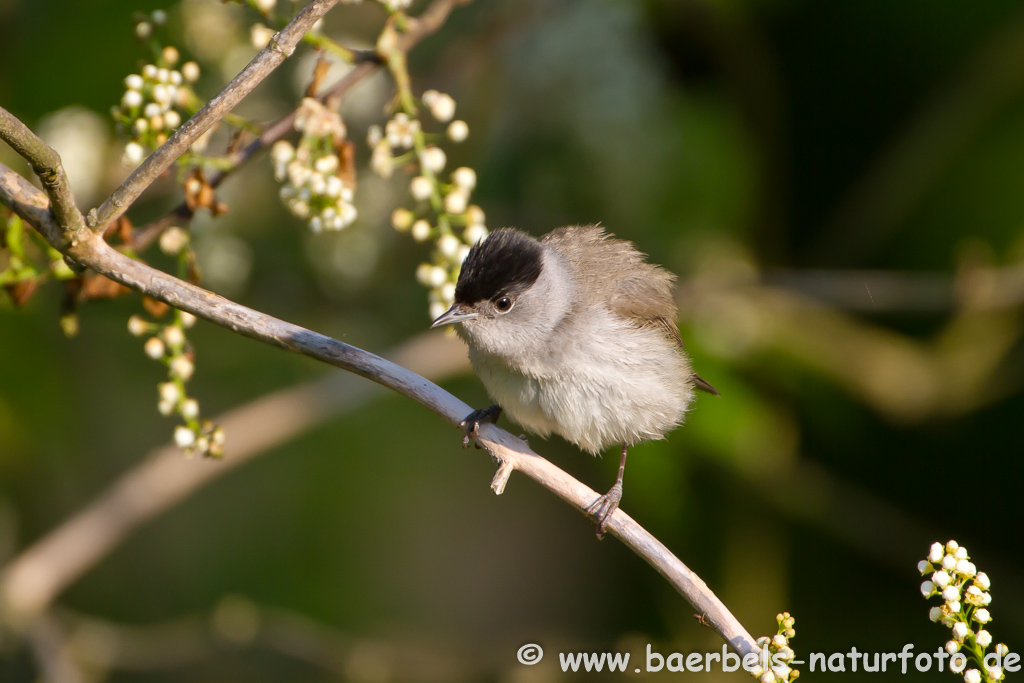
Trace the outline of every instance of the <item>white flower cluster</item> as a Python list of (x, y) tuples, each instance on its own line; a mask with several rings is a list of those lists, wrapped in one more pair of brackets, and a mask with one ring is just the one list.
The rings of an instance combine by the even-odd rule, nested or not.
[[(415, 160), (421, 172), (410, 181), (410, 193), (419, 205), (416, 211), (402, 208), (392, 212), (392, 223), (396, 230), (409, 233), (418, 242), (435, 241), (435, 248), (429, 262), (421, 263), (416, 272), (417, 279), (429, 289), (430, 315), (435, 318), (443, 313), (453, 303), (455, 287), (461, 266), (471, 246), (487, 236), (484, 213), (480, 207), (469, 203), (477, 181), (476, 172), (470, 167), (460, 167), (451, 172), (447, 183), (439, 179), (447, 164), (447, 155), (439, 146), (428, 143), (421, 121), (407, 111), (399, 111), (383, 127), (371, 126), (367, 139), (372, 149), (371, 168), (384, 178), (390, 177), (396, 165)], [(432, 89), (422, 94), (422, 102), (438, 122), (447, 123), (447, 138), (460, 143), (468, 137), (468, 125), (462, 121), (453, 121), (457, 102), (449, 95)]]
[(295, 128), (303, 134), (297, 147), (283, 140), (275, 143), (270, 154), (277, 180), (285, 182), (280, 191), (281, 198), (294, 215), (308, 221), (311, 231), (340, 230), (354, 223), (358, 212), (352, 203), (354, 194), (353, 186), (343, 179), (340, 153), (345, 143), (346, 129), (340, 116), (313, 98), (305, 98), (301, 104), (295, 119)]
[(172, 132), (181, 125), (183, 118), (179, 110), (185, 110), (193, 96), (189, 84), (199, 79), (200, 70), (196, 62), (187, 62), (178, 70), (174, 68), (180, 58), (177, 48), (169, 46), (162, 49), (157, 64), (146, 64), (139, 74), (131, 74), (124, 79), (126, 90), (119, 105), (112, 108), (112, 114), (117, 122), (132, 135), (132, 139), (126, 146), (123, 160), (126, 165), (136, 166), (144, 159), (147, 149), (154, 149), (164, 143)]
[(761, 683), (786, 683), (796, 680), (800, 675), (799, 670), (793, 669), (788, 665), (795, 659), (795, 653), (789, 646), (789, 640), (795, 637), (795, 619), (787, 612), (777, 614), (778, 633), (774, 636), (770, 637), (765, 636), (757, 639), (757, 645), (763, 649), (767, 648), (770, 662), (779, 662), (766, 669), (758, 664), (748, 671)]
[[(921, 585), (921, 591), (925, 599), (940, 595), (944, 604), (930, 608), (930, 619), (951, 629), (952, 639), (946, 643), (945, 649), (951, 656), (950, 669), (956, 673), (963, 673), (966, 683), (990, 682), (1004, 680), (1005, 674), (999, 663), (1008, 652), (1006, 644), (997, 644), (994, 653), (985, 653), (993, 639), (986, 626), (992, 619), (988, 607), (991, 602), (989, 577), (972, 563), (966, 549), (952, 539), (944, 546), (939, 543), (932, 544), (927, 559), (918, 562), (918, 568), (922, 576), (930, 576)], [(977, 663), (981, 669), (966, 669), (968, 656)]]
[[(223, 429), (208, 420), (201, 420), (198, 400), (187, 396), (186, 385), (193, 375), (195, 369), (192, 351), (188, 343), (185, 332), (195, 324), (196, 318), (187, 312), (175, 311), (175, 320), (169, 324), (149, 322), (136, 315), (129, 317), (128, 328), (133, 337), (149, 336), (144, 345), (146, 355), (165, 364), (168, 369), (168, 381), (158, 384), (158, 412), (166, 417), (176, 413), (186, 423), (175, 428), (174, 441), (189, 456), (196, 454), (213, 457), (222, 457), (225, 437)], [(161, 239), (161, 247), (165, 247), (165, 236), (180, 228), (171, 228)]]

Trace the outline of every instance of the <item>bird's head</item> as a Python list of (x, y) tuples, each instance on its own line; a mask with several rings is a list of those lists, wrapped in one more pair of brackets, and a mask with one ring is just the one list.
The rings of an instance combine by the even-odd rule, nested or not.
[(432, 327), (458, 323), (456, 330), (469, 344), (496, 355), (513, 356), (543, 341), (572, 306), (572, 284), (565, 265), (552, 250), (546, 248), (536, 239), (516, 229), (503, 227), (472, 247), (463, 264), (456, 288), (453, 306), (433, 322)]

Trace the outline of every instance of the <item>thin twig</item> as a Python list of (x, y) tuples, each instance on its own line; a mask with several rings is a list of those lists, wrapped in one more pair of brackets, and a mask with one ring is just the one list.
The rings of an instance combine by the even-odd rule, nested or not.
[[(75, 261), (127, 286), (196, 316), (245, 336), (319, 360), (367, 378), (421, 403), (455, 426), (471, 411), (470, 406), (414, 372), (355, 347), (240, 305), (136, 261), (115, 250), (98, 235), (92, 234), (85, 240), (67, 247), (66, 254)], [(687, 567), (660, 542), (619, 508), (609, 521), (608, 530), (665, 577), (695, 609), (706, 615), (713, 628), (741, 655), (757, 651), (756, 643), (739, 622), (698, 576)], [(532, 451), (526, 442), (493, 425), (482, 425), (476, 440), (502, 465), (522, 472), (585, 514), (585, 509), (598, 497), (597, 493)], [(10, 170), (0, 164), (0, 177)]]
[(93, 230), (101, 230), (112, 221), (117, 219), (142, 193), (154, 181), (183, 154), (187, 151), (196, 140), (216, 124), (291, 54), (303, 36), (338, 0), (312, 0), (253, 59), (223, 90), (183, 125), (127, 178), (100, 207), (89, 212), (88, 223)]

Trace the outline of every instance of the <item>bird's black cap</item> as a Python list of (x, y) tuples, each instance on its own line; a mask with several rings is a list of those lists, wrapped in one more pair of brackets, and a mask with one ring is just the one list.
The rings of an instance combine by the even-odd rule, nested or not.
[(473, 246), (463, 262), (455, 293), (455, 302), (470, 305), (483, 300), (490, 300), (500, 295), (515, 294), (526, 290), (538, 279), (542, 268), (542, 247), (536, 239), (516, 229), (502, 228), (490, 234), (487, 238)]

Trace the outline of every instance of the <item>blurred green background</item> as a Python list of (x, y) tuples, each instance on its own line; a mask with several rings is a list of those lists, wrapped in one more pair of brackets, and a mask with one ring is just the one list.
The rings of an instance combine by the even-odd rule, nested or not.
[[(774, 633), (776, 611), (796, 616), (796, 652), (935, 650), (948, 639), (948, 630), (929, 621), (915, 566), (933, 541), (958, 540), (993, 580), (992, 634), (1016, 651), (1024, 641), (1020, 444), (1024, 443), (1024, 15), (1018, 2), (919, 2), (475, 0), (410, 55), (414, 88), (449, 91), (472, 132), (466, 144), (446, 146), (451, 164), (474, 167), (489, 228), (514, 225), (538, 235), (564, 224), (600, 222), (680, 275), (681, 330), (697, 369), (723, 393), (699, 398), (683, 429), (632, 452), (623, 507), (706, 580), (754, 636)], [(60, 596), (54, 613), (89, 681), (560, 680), (554, 653), (567, 650), (701, 651), (722, 645), (664, 580), (615, 540), (595, 541), (591, 523), (526, 478), (515, 474), (500, 499), (488, 489), (494, 466), (480, 451), (462, 451), (458, 432), (409, 399), (379, 394), (218, 479), (141, 528)], [(126, 331), (126, 318), (142, 310), (137, 296), (84, 304), (77, 338), (64, 339), (57, 321), (62, 289), (51, 282), (21, 308), (0, 294), (0, 560), (5, 562), (83, 507), (170, 437), (174, 422), (155, 411), (161, 369)], [(265, 156), (223, 184), (228, 215), (193, 221), (206, 286), (247, 305), (378, 353), (396, 347), (428, 327), (426, 296), (413, 274), (428, 249), (390, 228), (390, 209), (409, 204), (404, 174), (383, 182), (361, 164), (357, 224), (337, 235), (315, 236), (282, 209)], [(205, 68), (197, 90), (209, 98), (255, 53), (246, 39), (253, 12), (215, 2), (0, 0), (0, 104), (43, 133), (64, 156), (84, 209), (98, 204), (126, 174), (108, 111), (145, 54), (132, 35), (132, 12), (167, 8), (175, 44)], [(191, 391), (210, 416), (337, 371), (201, 323), (190, 334), (198, 353)], [(306, 47), (242, 104), (241, 113), (269, 122), (293, 106), (311, 62)], [(384, 121), (391, 82), (379, 73), (351, 91), (342, 110), (364, 163), (366, 126)], [(614, 479), (616, 458), (590, 459), (560, 440), (532, 438), (533, 448), (599, 491)], [(385, 14), (368, 3), (333, 9), (325, 30), (345, 45), (370, 46)], [(40, 680), (32, 648), (12, 630), (0, 642), (0, 681)], [(173, 185), (165, 180), (129, 213), (139, 225), (177, 202)], [(474, 406), (488, 401), (479, 381), (465, 372), (444, 386)], [(518, 665), (514, 653), (525, 642), (541, 642), (549, 656), (535, 668)], [(719, 674), (704, 679), (745, 680), (746, 673)], [(154, 248), (151, 262), (172, 267)], [(17, 164), (5, 146), (0, 161)]]

